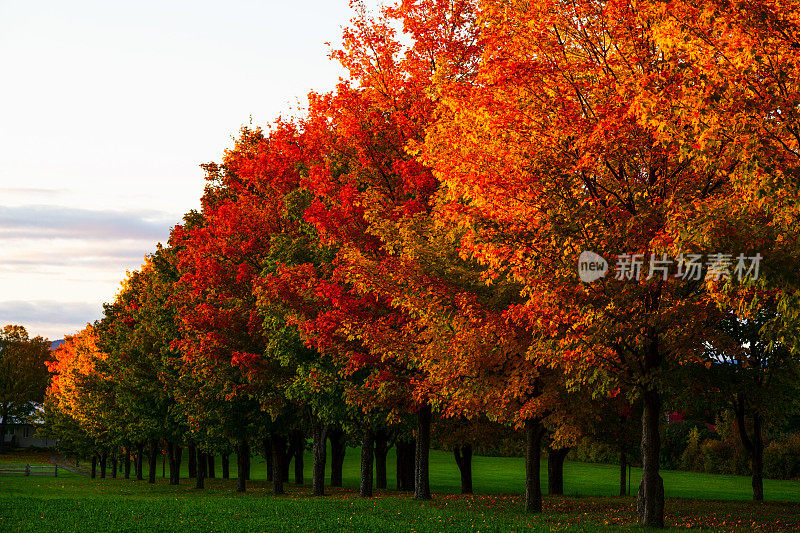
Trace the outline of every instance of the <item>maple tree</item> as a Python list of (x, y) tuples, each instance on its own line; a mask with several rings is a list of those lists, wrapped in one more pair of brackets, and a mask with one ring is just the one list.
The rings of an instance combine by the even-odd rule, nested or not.
[(411, 317), (381, 348), (411, 355), (426, 377), (417, 383), (420, 395), (424, 394), (445, 416), (472, 419), (480, 416), (525, 428), (529, 437), (527, 482), (529, 486), (527, 504), (532, 511), (541, 508), (541, 491), (537, 472), (544, 419), (555, 416), (558, 403), (554, 388), (559, 386), (555, 373), (543, 371), (524, 357), (531, 336), (526, 329), (508, 320), (507, 312), (519, 303), (519, 285), (511, 281), (488, 287), (481, 279), (483, 269), (474, 262), (458, 259), (458, 232), (437, 222), (437, 211), (383, 227), (383, 239), (393, 247), (393, 254), (379, 264), (360, 257), (361, 271), (376, 272), (379, 276), (358, 278), (363, 289), (390, 299), (393, 305)]
[[(253, 344), (259, 340), (257, 335), (251, 340), (248, 334), (249, 311), (238, 304), (246, 304), (246, 299), (238, 300), (236, 296), (247, 296), (246, 282), (237, 285), (235, 268), (231, 268), (215, 246), (224, 245), (224, 236), (213, 232), (224, 229), (222, 224), (213, 225), (205, 224), (186, 230), (184, 226), (176, 226), (170, 243), (179, 251), (178, 269), (180, 273), (175, 299), (180, 337), (173, 345), (182, 353), (181, 374), (186, 385), (179, 390), (179, 401), (187, 415), (190, 428), (210, 438), (217, 436), (235, 442), (239, 468), (238, 491), (245, 491), (249, 468), (250, 444), (262, 429), (265, 419), (258, 416), (260, 412), (258, 401), (250, 397), (246, 390), (247, 380), (233, 359), (238, 350), (253, 350)], [(216, 213), (222, 221), (223, 213)], [(220, 241), (214, 240), (219, 235)]]
[(767, 191), (771, 194), (769, 204), (782, 207), (774, 214), (788, 223), (795, 215), (790, 200), (798, 193), (798, 162), (800, 143), (800, 118), (796, 103), (800, 88), (800, 23), (797, 2), (745, 1), (724, 2), (716, 0), (700, 4), (683, 1), (649, 2), (642, 5), (643, 14), (652, 25), (651, 40), (660, 52), (659, 76), (643, 77), (641, 81), (642, 92), (637, 104), (642, 121), (654, 127), (654, 135), (660, 140), (679, 143), (693, 163), (709, 167), (723, 166), (729, 173), (729, 179), (755, 202)]
[[(223, 435), (238, 441), (240, 461), (248, 454), (248, 439), (261, 436), (267, 460), (272, 466), (273, 491), (281, 493), (287, 457), (287, 436), (296, 425), (295, 404), (283, 393), (295, 369), (282, 363), (281, 353), (269, 355), (270, 337), (264, 323), (269, 318), (257, 304), (256, 284), (262, 272), (276, 260), (273, 251), (283, 245), (280, 235), (289, 234), (297, 224), (284, 216), (284, 195), (291, 191), (297, 180), (292, 125), (277, 123), (267, 136), (262, 131), (243, 129), (234, 148), (227, 151), (222, 164), (205, 164), (209, 182), (203, 200), (202, 221), (192, 227), (176, 226), (171, 243), (180, 249), (178, 267), (181, 273), (176, 299), (183, 338), (175, 343), (184, 353), (184, 374), (199, 378), (198, 386), (186, 391), (186, 403), (192, 408), (191, 420), (198, 423), (212, 412)], [(208, 429), (212, 424), (200, 423)]]
[[(365, 388), (355, 388), (352, 399), (367, 411), (375, 408), (388, 409), (393, 417), (405, 411), (417, 412), (415, 498), (430, 499), (427, 462), (432, 407), (423, 391), (424, 372), (414, 359), (413, 323), (403, 308), (393, 305), (391, 294), (373, 289), (384, 271), (392, 264), (391, 254), (373, 230), (377, 224), (423, 213), (437, 185), (429, 169), (419, 164), (406, 149), (410, 139), (422, 140), (434, 106), (426, 91), (439, 64), (447, 64), (458, 76), (474, 57), (475, 44), (467, 38), (473, 22), (470, 1), (406, 1), (383, 9), (375, 18), (362, 12), (344, 32), (344, 46), (332, 55), (350, 72), (350, 78), (340, 83), (334, 92), (324, 95), (310, 94), (309, 112), (303, 126), (313, 153), (321, 154), (308, 160), (306, 188), (316, 197), (303, 216), (318, 232), (322, 244), (338, 248), (333, 268), (314, 284), (326, 310), (313, 317), (303, 317), (302, 331), (320, 351), (339, 354), (339, 363), (351, 375), (366, 373)], [(413, 38), (412, 46), (403, 46), (394, 29), (399, 22)], [(402, 398), (393, 393), (397, 390), (408, 390), (411, 397)], [(375, 282), (372, 286), (364, 281), (365, 276)], [(401, 388), (391, 385), (400, 382), (406, 384)]]
[[(705, 210), (717, 214), (720, 201), (741, 198), (723, 153), (717, 148), (700, 164), (691, 157), (697, 149), (683, 139), (660, 135), (663, 123), (646, 118), (640, 110), (651, 97), (667, 108), (681, 82), (670, 76), (654, 31), (669, 10), (669, 3), (565, 2), (481, 2), (483, 54), (476, 83), (441, 82), (438, 89), (441, 120), (430, 129), (423, 159), (433, 166), (458, 214), (471, 228), (464, 238), (465, 249), (489, 268), (488, 279), (507, 273), (524, 284), (527, 302), (517, 310), (518, 317), (534, 325), (537, 341), (531, 344), (530, 357), (546, 365), (556, 361), (584, 372), (583, 380), (606, 391), (621, 387), (644, 402), (642, 437), (644, 475), (639, 494), (641, 523), (653, 526), (663, 526), (663, 484), (658, 473), (658, 431), (663, 391), (671, 366), (697, 359), (718, 310), (704, 283), (654, 276), (634, 280), (632, 274), (582, 285), (575, 274), (578, 255), (587, 249), (609, 258), (624, 254), (671, 254), (690, 251), (711, 253), (704, 242), (684, 233), (693, 214)], [(641, 87), (652, 80), (660, 83), (656, 97)], [(687, 108), (696, 109), (696, 102), (686, 102)], [(746, 252), (743, 246), (728, 253)]]
[[(107, 356), (96, 365), (98, 370), (113, 377), (111, 384), (116, 400), (115, 426), (120, 427), (126, 443), (135, 443), (137, 457), (136, 476), (142, 478), (142, 458), (146, 443), (150, 449), (149, 483), (155, 483), (156, 453), (161, 441), (168, 443), (167, 448), (174, 451), (176, 446), (184, 440), (188, 430), (187, 421), (178, 406), (176, 397), (180, 379), (179, 368), (180, 354), (171, 348), (171, 343), (178, 338), (174, 309), (170, 302), (177, 273), (174, 263), (175, 259), (172, 249), (159, 246), (155, 252), (147, 257), (138, 271), (130, 272), (114, 302), (105, 306), (105, 316), (96, 326), (100, 347)], [(170, 458), (170, 483), (179, 483), (179, 470), (176, 453), (171, 453)]]
[(66, 336), (64, 343), (55, 350), (52, 362), (47, 365), (52, 375), (45, 403), (51, 414), (56, 420), (57, 424), (70, 430), (71, 439), (67, 442), (77, 444), (92, 455), (92, 477), (94, 477), (98, 458), (100, 463), (101, 477), (105, 477), (106, 463), (109, 443), (113, 440), (113, 428), (108, 424), (109, 420), (104, 414), (110, 412), (113, 397), (108, 395), (103, 384), (104, 376), (95, 368), (97, 360), (102, 360), (105, 356), (97, 346), (97, 333), (93, 326), (88, 326), (74, 336)]

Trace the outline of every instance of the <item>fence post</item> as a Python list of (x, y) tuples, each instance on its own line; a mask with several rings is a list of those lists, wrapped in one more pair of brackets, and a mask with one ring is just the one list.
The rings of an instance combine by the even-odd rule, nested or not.
[(30, 476), (30, 465), (26, 464), (26, 468), (25, 473), (26, 476)]
[(55, 465), (55, 477), (59, 476), (58, 475), (58, 467), (59, 466)]

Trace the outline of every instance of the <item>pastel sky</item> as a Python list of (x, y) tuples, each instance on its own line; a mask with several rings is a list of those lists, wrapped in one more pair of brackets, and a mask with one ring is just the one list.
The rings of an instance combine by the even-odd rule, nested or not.
[(58, 339), (101, 317), (102, 303), (113, 300), (127, 269), (135, 269), (185, 212), (198, 206), (204, 183), (200, 163), (218, 160), (241, 126), (251, 121), (259, 126), (295, 112), (310, 90), (330, 90), (342, 74), (341, 68), (327, 57), (329, 45), (339, 43), (342, 28), (353, 15), (347, 0), (175, 1), (0, 0), (0, 324), (22, 324), (32, 334)]

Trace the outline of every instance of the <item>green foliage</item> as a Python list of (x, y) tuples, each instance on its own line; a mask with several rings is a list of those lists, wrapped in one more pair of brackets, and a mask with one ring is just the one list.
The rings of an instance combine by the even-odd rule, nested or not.
[(682, 462), (682, 456), (689, 442), (690, 435), (696, 430), (699, 436), (699, 443), (706, 439), (717, 437), (707, 429), (703, 421), (695, 420), (683, 420), (669, 423), (665, 425), (663, 433), (660, 463), (662, 467), (670, 469), (679, 468), (683, 469)]
[(50, 375), (46, 364), (50, 358), (49, 346), (50, 342), (40, 337), (29, 338), (28, 334), (24, 327), (9, 325), (0, 329), (0, 420), (3, 424), (27, 422), (27, 417), (32, 414), (34, 405), (42, 401), (48, 384)]
[(702, 462), (702, 471), (706, 473), (745, 475), (750, 475), (750, 464), (743, 450), (737, 441), (728, 439), (726, 440), (706, 439), (700, 446), (700, 454)]
[[(749, 475), (751, 471), (749, 458), (741, 444), (733, 413), (725, 410), (722, 415), (717, 417), (715, 427), (716, 433), (712, 433), (705, 428), (689, 421), (683, 427), (691, 427), (684, 441), (683, 449), (676, 464), (681, 469), (707, 473), (722, 474)], [(674, 423), (679, 429), (674, 433), (681, 434), (679, 423)], [(680, 447), (677, 441), (675, 447)]]
[(797, 479), (800, 475), (800, 434), (795, 434), (784, 440), (780, 441), (776, 440), (769, 443), (764, 450), (764, 473), (766, 477), (774, 479)]
[(734, 413), (730, 410), (725, 410), (715, 418), (714, 428), (720, 439), (726, 441), (731, 441), (738, 438), (738, 432)]
[(592, 463), (596, 463), (615, 464), (619, 462), (619, 454), (612, 446), (598, 441), (590, 437), (586, 437), (581, 439), (577, 446), (571, 449), (568, 458), (577, 461)]
[(680, 458), (680, 468), (683, 470), (688, 470), (699, 471), (702, 467), (701, 447), (700, 433), (698, 427), (693, 427), (689, 433), (686, 447)]

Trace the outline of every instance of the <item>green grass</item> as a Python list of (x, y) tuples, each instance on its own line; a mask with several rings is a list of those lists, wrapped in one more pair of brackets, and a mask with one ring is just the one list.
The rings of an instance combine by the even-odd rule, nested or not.
[[(666, 497), (720, 500), (752, 500), (751, 478), (744, 476), (710, 475), (701, 473), (678, 471), (662, 471)], [(476, 493), (495, 494), (523, 494), (525, 490), (524, 475), (524, 459), (516, 457), (473, 457), (473, 488)], [(597, 464), (566, 461), (564, 468), (564, 482), (565, 496), (617, 496), (619, 489), (619, 467), (614, 465)], [(432, 491), (436, 493), (460, 493), (460, 474), (451, 453), (432, 450), (430, 454), (430, 477)], [(779, 480), (764, 480), (765, 498), (770, 501), (800, 502), (800, 482)], [(343, 469), (343, 486), (358, 489), (360, 477), (360, 449), (348, 448)], [(251, 475), (253, 480), (266, 481), (266, 466), (261, 456), (253, 456), (251, 463)], [(387, 460), (387, 480), (389, 489), (396, 487), (396, 474), (394, 450), (390, 450)], [(641, 478), (641, 468), (631, 468), (632, 492), (637, 488)], [(306, 482), (310, 482), (312, 457), (309, 451), (304, 457)], [(232, 478), (236, 476), (237, 471), (235, 455), (231, 455), (230, 465)], [(542, 461), (541, 467), (543, 487), (547, 482), (547, 472), (546, 461)], [(184, 479), (188, 475), (188, 461), (184, 454), (181, 475)], [(221, 460), (216, 458), (216, 475), (221, 477)], [(326, 480), (330, 481), (330, 452), (329, 454)], [(161, 477), (162, 467), (159, 461), (157, 474)], [(290, 473), (290, 479), (294, 480), (293, 466)]]
[[(0, 477), (0, 531), (360, 531), (616, 531), (635, 528), (635, 499), (611, 497), (617, 490), (618, 469), (613, 466), (568, 462), (565, 466), (565, 497), (545, 497), (545, 513), (529, 516), (523, 510), (523, 463), (520, 458), (474, 458), (474, 486), (479, 495), (464, 497), (456, 494), (461, 486), (452, 456), (441, 452), (431, 453), (432, 502), (418, 502), (396, 491), (378, 491), (376, 498), (367, 500), (357, 497), (358, 471), (358, 450), (349, 448), (344, 470), (344, 489), (329, 489), (325, 498), (310, 498), (308, 486), (287, 485), (287, 496), (273, 497), (265, 480), (265, 467), (258, 456), (253, 458), (252, 479), (245, 494), (234, 493), (234, 480), (209, 479), (205, 490), (194, 489), (194, 482), (183, 478), (179, 486), (169, 486), (162, 477), (159, 461), (157, 485), (125, 479), (91, 479), (64, 472), (57, 477)], [(673, 525), (734, 531), (757, 528), (774, 532), (800, 528), (800, 483), (768, 481), (764, 489), (768, 498), (792, 501), (755, 504), (749, 500), (749, 478), (663, 471), (667, 493), (667, 522)], [(0, 463), (45, 462), (48, 455), (0, 456)], [(389, 487), (394, 487), (394, 455), (389, 456)], [(306, 482), (310, 481), (311, 456), (306, 457)], [(235, 476), (235, 461), (231, 460), (231, 476)], [(217, 476), (222, 472), (217, 459)], [(184, 460), (183, 475), (187, 474)]]

